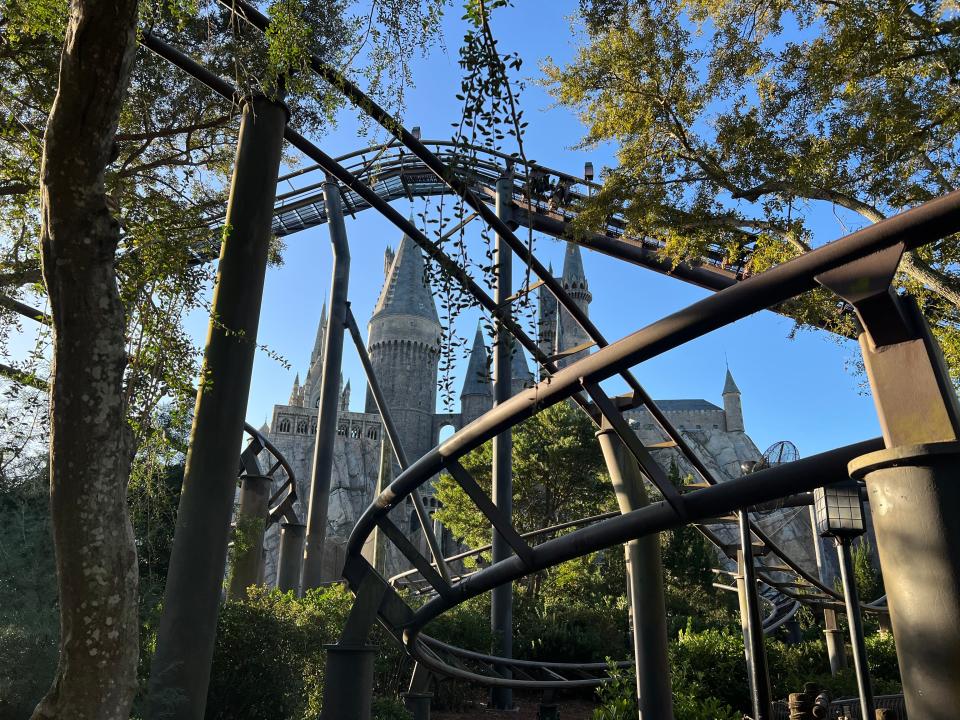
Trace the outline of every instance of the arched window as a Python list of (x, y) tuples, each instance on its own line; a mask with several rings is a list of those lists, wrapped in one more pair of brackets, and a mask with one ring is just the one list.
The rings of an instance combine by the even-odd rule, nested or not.
[(337, 431), (338, 436), (346, 436), (348, 431), (348, 424), (343, 422), (338, 424)]
[(378, 439), (378, 429), (375, 425), (368, 426), (367, 434), (367, 438), (373, 440)]
[(291, 430), (291, 424), (289, 418), (282, 418), (279, 423), (279, 432), (284, 433), (289, 433)]
[(298, 418), (296, 425), (296, 433), (306, 435), (308, 431), (308, 423), (306, 418)]

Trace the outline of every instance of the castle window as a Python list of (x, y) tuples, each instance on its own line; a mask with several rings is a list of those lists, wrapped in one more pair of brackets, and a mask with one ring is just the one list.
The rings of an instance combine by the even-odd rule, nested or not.
[(339, 423), (337, 429), (337, 435), (342, 436), (346, 436), (348, 431), (348, 423)]
[(361, 427), (351, 424), (350, 429), (350, 437), (356, 439), (361, 438)]
[(289, 433), (291, 430), (291, 423), (289, 418), (282, 418), (279, 423), (279, 432), (284, 433)]
[(367, 438), (374, 440), (378, 439), (378, 429), (374, 426), (370, 426), (367, 431)]
[(714, 424), (713, 427), (713, 429), (719, 429), (719, 425), (718, 424)]
[(307, 434), (308, 430), (307, 431), (308, 425), (306, 418), (301, 418), (297, 420), (296, 427), (296, 434)]
[(310, 434), (312, 435), (316, 435), (317, 421), (318, 420), (314, 419), (311, 421), (310, 430)]

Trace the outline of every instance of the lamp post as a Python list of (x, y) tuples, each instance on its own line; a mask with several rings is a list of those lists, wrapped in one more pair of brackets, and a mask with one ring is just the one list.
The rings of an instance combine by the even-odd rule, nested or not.
[(861, 717), (873, 719), (875, 712), (866, 654), (864, 635), (851, 555), (851, 540), (865, 533), (866, 528), (859, 484), (853, 480), (817, 489), (814, 493), (814, 505), (817, 529), (821, 537), (833, 537), (837, 545), (844, 595), (854, 657), (854, 664), (861, 706)]

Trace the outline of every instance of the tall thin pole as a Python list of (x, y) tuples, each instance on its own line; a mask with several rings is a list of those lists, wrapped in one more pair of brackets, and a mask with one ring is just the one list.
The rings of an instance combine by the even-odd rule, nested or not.
[(165, 592), (149, 686), (151, 718), (201, 719), (204, 712), (237, 478), (237, 461), (240, 451), (256, 343), (279, 167), (288, 112), (284, 105), (259, 96), (244, 104), (205, 352)]
[(318, 409), (318, 418), (313, 460), (310, 502), (309, 503), (302, 583), (303, 591), (318, 587), (324, 579), (338, 579), (334, 577), (325, 578), (323, 560), (340, 395), (340, 384), (343, 342), (346, 320), (350, 265), (350, 254), (343, 216), (339, 188), (335, 180), (328, 176), (323, 185), (324, 200), (333, 254), (332, 282), (329, 301), (330, 315), (326, 331)]
[(861, 707), (861, 717), (873, 719), (875, 714), (873, 694), (869, 675), (864, 634), (850, 546), (850, 540), (846, 538), (837, 538), (837, 548), (840, 561), (841, 580), (843, 585), (846, 610), (854, 659), (854, 665)]
[(738, 582), (742, 583), (741, 600), (741, 621), (744, 627), (745, 652), (754, 720), (768, 720), (772, 717), (771, 694), (757, 588), (752, 547), (752, 538), (748, 513), (740, 510), (738, 514), (740, 541)]
[[(505, 518), (512, 518), (513, 484), (512, 479), (512, 432), (508, 429), (493, 438), (492, 448), (493, 460), (493, 501)], [(513, 587), (511, 583), (504, 583), (493, 590), (491, 600), (491, 626), (495, 655), (512, 658)], [(494, 345), (494, 369), (493, 392), (495, 406), (508, 400), (511, 395), (512, 338), (507, 327), (499, 320), (496, 325), (497, 336)], [(497, 234), (495, 244), (496, 279), (495, 302), (502, 307), (507, 304), (512, 293), (512, 253), (506, 241)], [(498, 217), (510, 223), (513, 183), (512, 176), (509, 171), (497, 180), (496, 212)], [(511, 688), (492, 687), (490, 691), (490, 707), (497, 709), (510, 709), (513, 705)], [(509, 557), (513, 553), (506, 541), (498, 532), (494, 531), (492, 541), (492, 560), (496, 563)], [(502, 673), (509, 673), (506, 668), (497, 668)]]
[[(835, 610), (831, 608), (825, 608), (823, 612), (824, 620), (824, 632), (828, 657), (832, 675), (836, 676), (841, 670), (847, 667), (847, 662), (845, 648), (838, 625)], [(812, 504), (809, 509), (812, 536), (814, 544), (815, 557), (818, 573), (818, 578), (822, 583), (831, 584), (830, 580), (827, 576), (827, 572), (823, 555), (822, 542), (817, 529), (815, 510)]]
[[(639, 717), (643, 720), (669, 720), (673, 717), (672, 696), (668, 652), (668, 638), (663, 583), (663, 574), (659, 544), (659, 534), (652, 534), (629, 542), (624, 546), (626, 563), (636, 672), (636, 683)], [(605, 418), (597, 434), (621, 513), (625, 514), (649, 505), (639, 466)]]

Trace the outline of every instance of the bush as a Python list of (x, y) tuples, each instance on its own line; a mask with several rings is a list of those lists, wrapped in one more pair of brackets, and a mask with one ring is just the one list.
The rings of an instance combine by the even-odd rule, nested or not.
[(206, 712), (207, 720), (291, 718), (317, 717), (321, 705), (325, 662), (324, 644), (336, 642), (353, 598), (344, 587), (336, 585), (308, 592), (304, 598), (298, 599), (291, 594), (254, 588), (247, 600), (225, 603), (220, 611)]
[(602, 662), (608, 657), (624, 658), (627, 654), (627, 624), (626, 611), (617, 612), (609, 609), (570, 605), (553, 605), (545, 609), (528, 613), (515, 630), (514, 644), (517, 657), (532, 660), (545, 660), (561, 662)]

